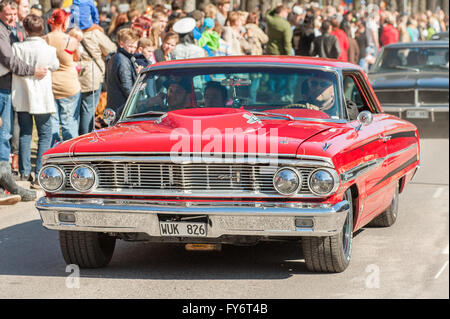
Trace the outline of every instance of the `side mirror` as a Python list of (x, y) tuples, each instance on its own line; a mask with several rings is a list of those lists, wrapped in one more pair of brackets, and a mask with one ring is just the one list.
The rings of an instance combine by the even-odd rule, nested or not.
[(103, 121), (109, 126), (110, 126), (115, 122), (116, 118), (116, 112), (113, 110), (109, 108), (107, 108), (103, 113)]
[(371, 112), (367, 111), (362, 111), (362, 112), (358, 114), (357, 120), (359, 123), (358, 128), (357, 126), (356, 130), (359, 131), (363, 125), (364, 126), (371, 124), (373, 120), (373, 115)]

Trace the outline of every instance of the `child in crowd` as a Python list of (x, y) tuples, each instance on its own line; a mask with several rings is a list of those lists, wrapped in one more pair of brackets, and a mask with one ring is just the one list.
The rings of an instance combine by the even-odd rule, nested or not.
[(156, 63), (156, 60), (154, 54), (155, 49), (156, 49), (152, 39), (150, 38), (141, 38), (138, 43), (138, 46), (135, 54), (134, 55), (136, 59), (136, 63), (140, 66), (146, 67), (155, 63)]
[(99, 13), (97, 8), (93, 0), (74, 0), (71, 8), (72, 20), (71, 19), (72, 26), (76, 26), (83, 30), (90, 28), (94, 24), (99, 24)]
[(204, 26), (204, 31), (201, 36), (201, 37), (198, 42), (199, 46), (206, 49), (205, 46), (209, 48), (213, 55), (218, 51), (219, 47), (220, 36), (217, 32), (213, 30), (215, 25), (214, 19), (210, 18), (205, 18), (203, 28)]

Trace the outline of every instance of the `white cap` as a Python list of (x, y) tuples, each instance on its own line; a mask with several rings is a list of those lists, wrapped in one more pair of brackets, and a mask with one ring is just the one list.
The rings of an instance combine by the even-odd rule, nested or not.
[(299, 6), (294, 6), (292, 10), (293, 13), (297, 15), (300, 15), (304, 13), (304, 10)]
[(174, 31), (179, 34), (184, 34), (189, 33), (193, 31), (196, 25), (196, 23), (195, 19), (188, 17), (178, 20), (173, 26), (173, 31)]

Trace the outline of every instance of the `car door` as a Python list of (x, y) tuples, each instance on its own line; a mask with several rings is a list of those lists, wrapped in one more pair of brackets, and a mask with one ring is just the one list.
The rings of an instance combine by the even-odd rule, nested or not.
[(354, 167), (353, 171), (358, 177), (356, 180), (359, 192), (359, 206), (360, 212), (358, 216), (356, 227), (364, 226), (374, 215), (382, 211), (388, 205), (386, 193), (380, 182), (386, 175), (386, 166), (384, 165), (387, 155), (387, 145), (384, 138), (385, 130), (384, 125), (386, 116), (379, 111), (371, 94), (370, 90), (364, 77), (358, 70), (343, 73), (343, 79), (344, 95), (347, 106), (351, 102), (356, 104), (358, 112), (369, 111), (373, 114), (373, 120), (369, 125), (360, 126), (357, 120), (350, 118), (350, 125), (355, 128), (355, 132), (351, 135), (355, 141), (355, 145), (352, 152), (354, 157), (359, 157), (360, 163)]

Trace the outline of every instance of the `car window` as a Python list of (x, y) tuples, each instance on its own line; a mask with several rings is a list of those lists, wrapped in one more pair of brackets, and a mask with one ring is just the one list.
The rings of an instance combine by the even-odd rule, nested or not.
[(416, 47), (414, 48), (391, 48), (385, 49), (374, 70), (375, 72), (380, 71), (419, 71), (425, 69), (448, 69), (449, 63), (449, 52), (448, 48), (442, 47)]
[(355, 120), (360, 112), (365, 110), (370, 111), (370, 108), (363, 97), (362, 93), (356, 83), (358, 80), (356, 75), (352, 74), (344, 75), (343, 81), (345, 102), (346, 104), (346, 109), (348, 116), (350, 120)]
[(280, 110), (295, 117), (338, 120), (344, 119), (338, 91), (337, 73), (333, 71), (314, 69), (300, 69), (260, 68), (241, 68), (192, 68), (151, 71), (142, 76), (136, 86), (136, 97), (132, 98), (124, 113), (124, 117), (137, 117), (140, 113), (157, 112), (164, 112), (187, 108), (215, 107), (220, 108), (243, 108), (250, 111), (272, 111)]

